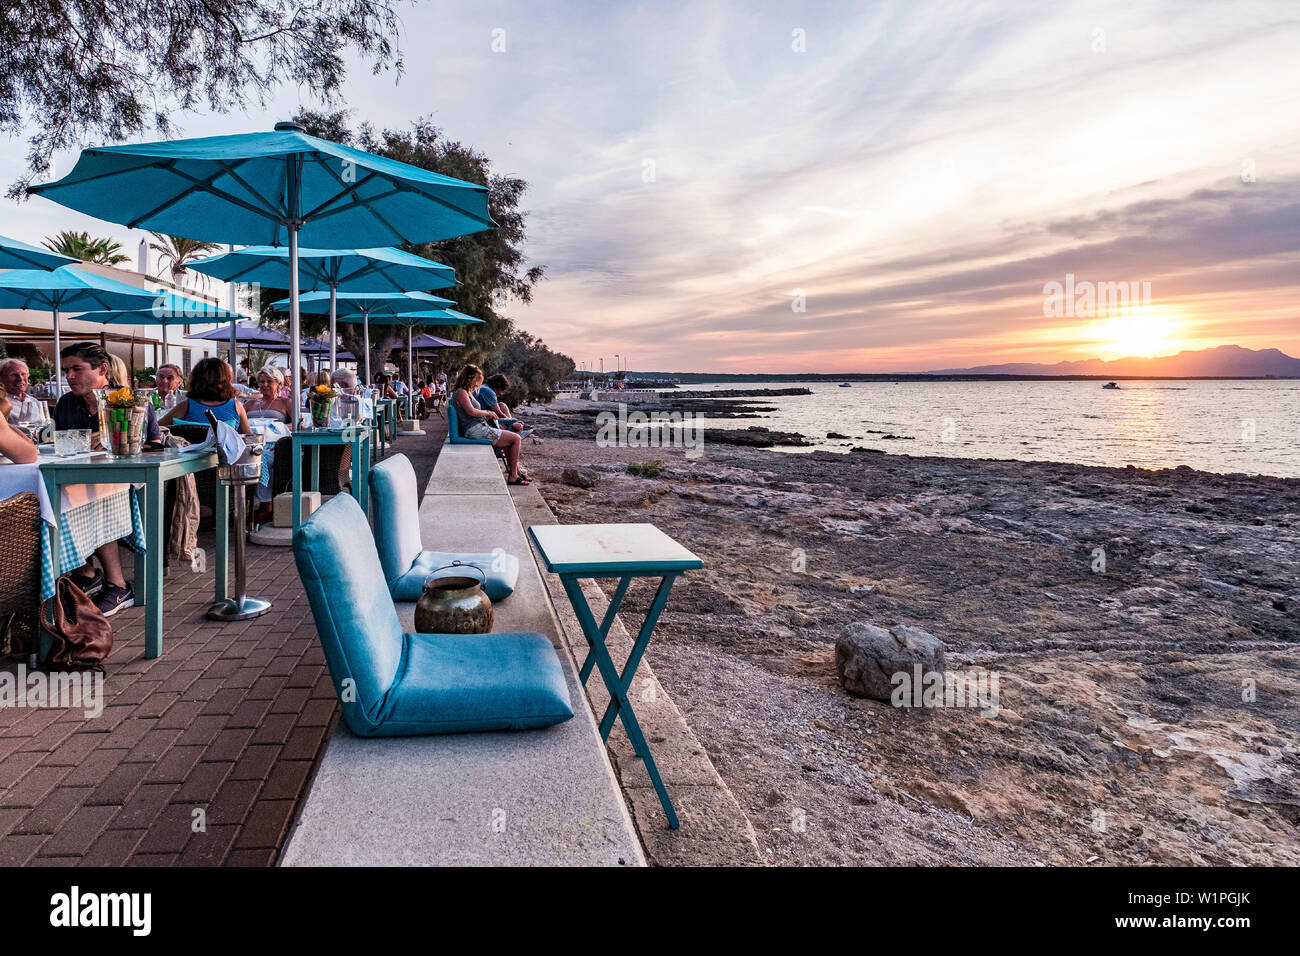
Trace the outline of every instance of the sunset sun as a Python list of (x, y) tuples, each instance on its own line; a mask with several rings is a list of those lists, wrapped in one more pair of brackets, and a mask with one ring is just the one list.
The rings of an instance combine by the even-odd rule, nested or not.
[(1177, 338), (1178, 324), (1172, 313), (1165, 309), (1153, 306), (1143, 306), (1104, 320), (1098, 325), (1097, 338), (1104, 349), (1118, 357), (1150, 357), (1169, 354), (1177, 350), (1178, 344)]

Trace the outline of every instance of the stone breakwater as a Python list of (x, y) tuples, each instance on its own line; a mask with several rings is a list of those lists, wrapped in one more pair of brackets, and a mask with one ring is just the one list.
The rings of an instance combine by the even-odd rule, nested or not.
[[(1061, 864), (1299, 864), (1300, 846), (1300, 480), (1168, 470), (1110, 469), (1061, 464), (814, 453), (796, 456), (708, 445), (704, 457), (690, 460), (670, 449), (597, 448), (592, 440), (560, 437), (573, 424), (538, 412), (544, 446), (526, 445), (525, 460), (562, 522), (619, 520), (654, 522), (705, 558), (707, 567), (680, 580), (650, 649), (650, 660), (755, 826), (766, 858), (774, 863)], [(1000, 678), (995, 717), (975, 709), (899, 707), (846, 694), (836, 672), (835, 641), (858, 624), (917, 627), (944, 642), (948, 668)], [(628, 460), (662, 460), (653, 478), (627, 474)], [(628, 615), (649, 606), (650, 587), (633, 587)], [(564, 483), (565, 467), (584, 480)]]

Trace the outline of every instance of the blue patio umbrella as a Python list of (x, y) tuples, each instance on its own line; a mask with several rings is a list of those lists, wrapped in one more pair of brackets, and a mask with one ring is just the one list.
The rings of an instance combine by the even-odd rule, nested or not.
[[(318, 356), (327, 353), (331, 355), (332, 362), (336, 363), (338, 358), (349, 361), (357, 361), (356, 356), (348, 350), (337, 350), (337, 344), (333, 341), (328, 342), (317, 340), (306, 340), (301, 348), (304, 353)], [(337, 364), (331, 364), (331, 370), (335, 368)]]
[(307, 135), (297, 123), (276, 123), (275, 131), (85, 149), (69, 175), (55, 182), (32, 187), (31, 192), (110, 222), (214, 242), (289, 246), (291, 374), (297, 381), (299, 337), (298, 242), (323, 249), (346, 244), (369, 247), (436, 241), (492, 228), (485, 187)]
[(168, 363), (168, 329), (170, 325), (187, 324), (205, 324), (230, 321), (245, 318), (241, 314), (198, 300), (166, 291), (155, 294), (151, 307), (124, 310), (92, 311), (80, 315), (78, 319), (103, 323), (136, 325), (153, 324), (161, 326), (163, 364)]
[[(285, 333), (273, 328), (262, 326), (255, 318), (235, 323), (235, 339), (238, 344), (251, 348), (255, 347), (264, 349), (285, 348), (290, 344), (289, 336)], [(187, 335), (189, 339), (222, 341), (230, 337), (228, 332), (225, 328)]]
[[(158, 294), (116, 280), (69, 266), (50, 271), (38, 270), (12, 270), (0, 272), (0, 308), (37, 310), (51, 313), (53, 317), (55, 364), (57, 369), (61, 354), (60, 314), (103, 310), (149, 308)], [(62, 386), (57, 370), (54, 377), (56, 394), (61, 394)]]
[[(435, 310), (454, 304), (452, 300), (422, 292), (392, 292), (348, 291), (331, 293), (316, 292), (300, 296), (300, 310), (316, 313), (332, 310), (339, 302), (354, 316), (353, 321), (362, 321), (363, 327), (365, 362), (365, 383), (370, 385), (369, 348), (369, 326), (371, 319), (376, 317)], [(273, 308), (283, 311), (290, 305), (287, 298), (272, 303)]]
[(426, 333), (422, 333), (409, 341), (408, 345), (417, 351), (450, 348), (463, 347), (465, 344)]
[[(423, 291), (454, 286), (456, 282), (452, 267), (394, 248), (354, 249), (306, 249), (298, 249), (300, 290), (329, 290), (331, 294), (329, 341), (332, 346), (336, 340), (336, 294), (339, 289), (379, 292)], [(289, 250), (272, 246), (251, 246), (190, 263), (188, 268), (228, 282), (257, 283), (274, 288), (287, 288), (289, 281)], [(336, 364), (337, 352), (330, 348), (331, 368)]]
[(79, 262), (79, 260), (48, 250), (2, 236), (0, 236), (0, 269), (32, 269), (51, 270)]
[[(449, 308), (419, 312), (397, 312), (377, 315), (368, 320), (378, 324), (398, 325), (406, 328), (408, 335), (408, 384), (413, 384), (413, 329), (422, 326), (437, 326), (482, 324), (483, 320), (473, 317)], [(344, 317), (344, 321), (356, 321), (355, 318)], [(454, 346), (461, 346), (463, 343), (449, 343)]]

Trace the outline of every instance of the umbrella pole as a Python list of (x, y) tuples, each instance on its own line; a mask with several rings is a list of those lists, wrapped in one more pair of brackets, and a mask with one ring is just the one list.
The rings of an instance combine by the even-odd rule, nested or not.
[(337, 285), (330, 285), (330, 323), (329, 327), (330, 347), (330, 365), (331, 375), (337, 368), (336, 327), (337, 312), (336, 307)]
[(412, 390), (414, 386), (413, 367), (413, 326), (408, 325), (408, 366), (407, 395), (413, 395)]
[(294, 411), (294, 429), (296, 430), (300, 416), (296, 407), (301, 404), (300, 389), (300, 320), (298, 250), (300, 172), (298, 160), (295, 156), (289, 161), (288, 178), (288, 194), (291, 214), (288, 226), (290, 279), (290, 362), (291, 384), (290, 406)]
[[(162, 335), (162, 361), (162, 365), (167, 364), (169, 360), (168, 343), (168, 325), (164, 322), (161, 327)], [(132, 348), (132, 355), (134, 355), (134, 342)]]
[[(232, 373), (237, 379), (237, 331), (238, 319), (236, 316), (231, 323), (229, 346), (229, 361), (232, 369)], [(235, 284), (231, 281), (228, 285), (228, 307), (231, 312), (235, 312)], [(231, 253), (235, 252), (235, 247), (233, 243), (228, 247)]]
[(61, 397), (62, 393), (62, 387), (60, 375), (61, 371), (61, 343), (58, 307), (51, 309), (53, 318), (54, 352), (53, 362), (54, 366), (53, 377), (54, 381), (56, 398)]
[(368, 313), (363, 312), (364, 346), (364, 355), (365, 383), (368, 388), (372, 385), (371, 377), (370, 354), (370, 343), (368, 321)]

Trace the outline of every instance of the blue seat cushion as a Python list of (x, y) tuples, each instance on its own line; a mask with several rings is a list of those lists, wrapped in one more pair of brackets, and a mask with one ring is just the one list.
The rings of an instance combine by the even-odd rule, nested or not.
[(555, 649), (545, 637), (535, 632), (477, 635), (440, 635), (406, 634), (402, 666), (387, 699), (381, 733), (385, 736), (544, 728), (570, 719), (573, 713), (566, 683)]
[(425, 580), (438, 569), (436, 576), (440, 578), (462, 576), (480, 580), (479, 575), (467, 568), (446, 567), (454, 561), (480, 569), (486, 579), (485, 591), (490, 601), (497, 602), (509, 597), (515, 588), (519, 571), (519, 560), (514, 556), (503, 552), (470, 554), (426, 551), (420, 551), (409, 569), (391, 584), (392, 598), (398, 601), (416, 601), (421, 597)]
[(448, 440), (452, 443), (467, 443), (493, 445), (492, 441), (488, 439), (474, 439), (466, 437), (462, 434), (459, 421), (459, 416), (454, 402), (449, 395), (447, 406)]

